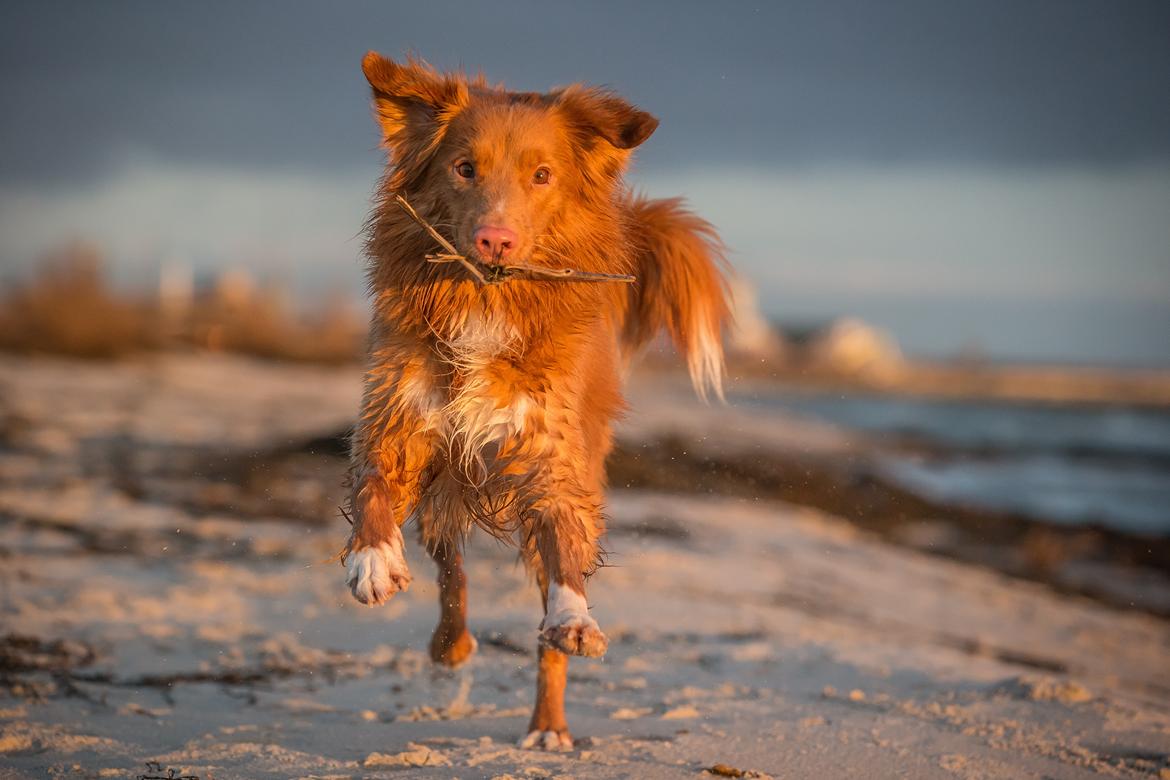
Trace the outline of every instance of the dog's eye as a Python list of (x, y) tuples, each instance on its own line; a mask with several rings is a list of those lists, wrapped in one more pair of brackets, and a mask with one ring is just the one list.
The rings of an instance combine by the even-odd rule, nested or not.
[(549, 168), (545, 166), (540, 166), (535, 172), (533, 176), (533, 183), (539, 185), (548, 184), (551, 180), (551, 172)]
[(475, 174), (475, 168), (473, 164), (465, 160), (461, 160), (455, 164), (454, 169), (457, 174), (463, 178), (468, 179), (474, 178)]

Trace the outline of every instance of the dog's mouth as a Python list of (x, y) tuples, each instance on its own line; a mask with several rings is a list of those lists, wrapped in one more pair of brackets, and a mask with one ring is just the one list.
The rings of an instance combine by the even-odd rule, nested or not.
[(473, 251), (469, 256), (474, 260), (482, 265), (492, 267), (492, 266), (501, 267), (505, 266), (510, 262), (529, 262), (529, 258), (525, 257), (518, 257), (513, 255), (509, 255), (506, 261), (503, 253), (497, 253), (486, 257), (479, 253)]
[[(436, 264), (460, 263), (480, 284), (498, 283), (513, 277), (535, 280), (541, 280), (632, 283), (637, 279), (631, 275), (578, 270), (570, 267), (557, 267), (525, 263), (509, 258), (510, 252), (481, 252), (477, 246), (475, 254), (464, 254), (432, 225), (419, 215), (404, 197), (395, 193), (394, 200), (407, 215), (436, 241), (445, 252), (427, 254), (424, 259), (429, 263)], [(491, 262), (484, 262), (473, 255), (486, 255)]]
[(526, 247), (519, 251), (485, 253), (478, 251), (476, 247), (465, 242), (457, 243), (464, 257), (483, 268), (504, 268), (516, 266), (533, 267), (531, 266), (550, 267), (557, 265), (551, 256), (541, 251), (539, 247)]

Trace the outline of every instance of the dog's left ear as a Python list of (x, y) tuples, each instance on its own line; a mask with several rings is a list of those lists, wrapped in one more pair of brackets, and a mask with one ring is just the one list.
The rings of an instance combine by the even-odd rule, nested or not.
[(637, 108), (618, 96), (605, 90), (575, 86), (567, 88), (557, 95), (557, 102), (570, 124), (582, 132), (598, 135), (618, 150), (629, 150), (638, 146), (648, 139), (658, 126), (659, 122), (654, 116)]
[(375, 114), (382, 129), (384, 145), (400, 160), (407, 154), (425, 154), (436, 146), (448, 121), (469, 102), (469, 93), (466, 79), (459, 75), (441, 74), (422, 61), (411, 58), (401, 64), (370, 50), (363, 58), (362, 69), (372, 88)]

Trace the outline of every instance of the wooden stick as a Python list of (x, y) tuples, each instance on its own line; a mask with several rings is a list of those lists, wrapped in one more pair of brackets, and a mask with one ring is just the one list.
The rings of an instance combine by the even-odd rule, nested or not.
[(583, 271), (567, 268), (549, 268), (520, 263), (505, 265), (486, 264), (474, 261), (459, 253), (455, 246), (418, 214), (405, 198), (394, 192), (394, 200), (411, 219), (421, 226), (445, 251), (441, 253), (426, 254), (424, 259), (429, 263), (440, 264), (459, 262), (480, 285), (501, 282), (520, 275), (554, 281), (614, 282), (627, 283), (636, 282), (636, 276)]
[(400, 195), (395, 192), (394, 197), (399, 206), (417, 223), (425, 229), (447, 252), (445, 262), (459, 261), (481, 285), (486, 285), (487, 281), (483, 275), (473, 264), (460, 254), (456, 248), (432, 226), (422, 218), (406, 200)]
[(446, 250), (447, 254), (453, 257), (461, 256), (456, 248), (441, 234), (432, 226), (418, 214), (416, 210), (400, 195), (395, 192), (394, 197), (399, 206), (417, 223), (422, 227)]
[(549, 278), (553, 280), (578, 281), (598, 281), (631, 283), (636, 282), (636, 277), (632, 275), (624, 275), (582, 271), (569, 268), (550, 268), (521, 264), (514, 264), (504, 267), (509, 271), (525, 273)]

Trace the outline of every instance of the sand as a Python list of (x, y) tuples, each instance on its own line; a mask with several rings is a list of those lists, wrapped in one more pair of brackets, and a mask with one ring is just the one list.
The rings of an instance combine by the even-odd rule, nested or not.
[[(206, 778), (369, 777), (704, 777), (709, 769), (760, 777), (1052, 778), (1170, 776), (1170, 624), (1147, 614), (1118, 610), (977, 567), (891, 546), (834, 517), (780, 503), (619, 490), (610, 497), (612, 563), (590, 582), (590, 609), (612, 641), (606, 659), (572, 661), (567, 709), (578, 748), (564, 755), (519, 750), (533, 693), (538, 597), (512, 552), (486, 539), (473, 539), (468, 555), (471, 621), (481, 652), (455, 672), (432, 668), (424, 650), (437, 613), (433, 566), (415, 545), (408, 550), (415, 585), (382, 608), (363, 608), (351, 599), (331, 558), (345, 536), (345, 522), (331, 510), (339, 496), (339, 458), (307, 455), (303, 444), (344, 427), (357, 405), (357, 373), (211, 357), (169, 357), (120, 365), (0, 359), (0, 777), (185, 775)], [(766, 422), (767, 436), (810, 447), (849, 448), (845, 434), (778, 417)], [(631, 422), (627, 437), (672, 425), (661, 408)], [(640, 387), (636, 400), (653, 404), (653, 394)], [(283, 461), (254, 457), (289, 450)]]

